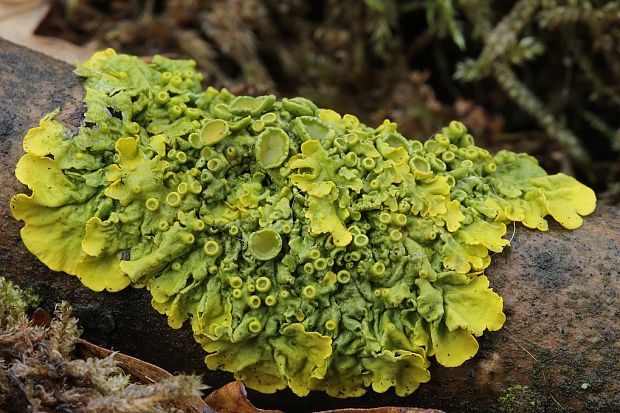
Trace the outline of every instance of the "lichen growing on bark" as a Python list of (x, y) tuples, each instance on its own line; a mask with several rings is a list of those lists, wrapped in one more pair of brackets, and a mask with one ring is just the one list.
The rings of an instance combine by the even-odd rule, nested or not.
[(108, 50), (98, 53), (75, 71), (86, 79), (86, 123), (73, 138), (50, 114), (24, 138), (25, 154), (16, 167), (17, 178), (32, 189), (32, 195), (17, 194), (10, 205), (14, 216), (26, 222), (21, 234), (26, 246), (50, 268), (77, 275), (86, 286), (95, 290), (119, 291), (129, 285), (149, 289), (153, 305), (176, 329), (189, 320), (197, 340), (207, 352), (207, 367), (230, 371), (252, 388), (269, 393), (289, 386), (299, 396), (318, 389), (337, 397), (361, 396), (370, 387), (379, 393), (394, 387), (397, 395), (405, 396), (430, 379), (429, 356), (446, 366), (458, 366), (475, 355), (479, 347), (476, 338), (503, 325), (502, 299), (491, 289), (483, 270), (490, 264), (489, 251), (500, 252), (510, 243), (504, 237), (507, 223), (518, 221), (529, 227), (547, 231), (547, 214), (568, 228), (577, 228), (596, 205), (593, 191), (565, 174), (548, 176), (531, 156), (503, 151), (494, 156), (477, 146), (463, 124), (454, 121), (426, 142), (405, 139), (388, 119), (377, 128), (368, 127), (352, 115), (342, 115), (299, 97), (277, 101), (274, 96), (234, 96), (226, 90), (202, 89), (192, 61), (174, 61), (156, 55), (150, 63)]

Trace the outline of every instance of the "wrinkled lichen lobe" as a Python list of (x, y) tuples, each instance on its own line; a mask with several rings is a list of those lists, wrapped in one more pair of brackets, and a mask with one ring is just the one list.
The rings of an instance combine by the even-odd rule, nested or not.
[(194, 62), (154, 57), (150, 63), (109, 50), (97, 53), (75, 71), (86, 80), (86, 123), (74, 137), (49, 114), (24, 139), (25, 154), (16, 167), (16, 175), (33, 193), (15, 195), (10, 206), (15, 217), (26, 222), (21, 235), (27, 247), (50, 268), (77, 275), (85, 285), (95, 290), (118, 291), (130, 285), (148, 288), (154, 306), (176, 329), (189, 319), (196, 338), (207, 352), (207, 367), (229, 371), (251, 387), (266, 393), (289, 387), (299, 396), (320, 389), (335, 397), (361, 396), (369, 386), (379, 393), (394, 387), (397, 395), (408, 395), (429, 378), (429, 356), (446, 366), (458, 366), (476, 354), (478, 347), (476, 337), (503, 326), (502, 300), (490, 287), (484, 271), (490, 263), (489, 251), (500, 252), (510, 243), (504, 237), (508, 223), (517, 221), (528, 227), (547, 231), (547, 214), (568, 228), (577, 228), (596, 205), (593, 191), (565, 174), (548, 176), (531, 156), (503, 151), (494, 156), (476, 145), (462, 123), (454, 122), (426, 142), (405, 139), (388, 119), (376, 129), (363, 124), (355, 117), (320, 108), (304, 98), (277, 99), (273, 96), (234, 96), (225, 89), (201, 88), (201, 75), (194, 70)]

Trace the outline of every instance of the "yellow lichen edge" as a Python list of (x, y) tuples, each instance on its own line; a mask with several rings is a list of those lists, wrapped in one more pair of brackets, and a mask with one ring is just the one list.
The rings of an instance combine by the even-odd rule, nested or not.
[[(88, 249), (89, 243), (95, 242), (87, 237), (97, 206), (98, 198), (94, 188), (76, 185), (68, 179), (51, 155), (59, 153), (65, 141), (66, 128), (52, 118), (56, 112), (43, 118), (38, 128), (31, 129), (26, 136), (23, 144), (26, 154), (19, 160), (15, 170), (16, 178), (32, 190), (32, 195), (19, 194), (12, 198), (10, 207), (14, 217), (26, 223), (20, 232), (23, 241), (27, 248), (52, 270), (61, 271), (78, 276), (84, 285), (96, 291), (120, 291), (129, 285), (130, 280), (119, 268), (120, 257), (106, 254), (106, 250), (110, 250), (109, 246), (101, 245), (95, 253)], [(94, 260), (94, 256), (104, 258)], [(116, 238), (114, 233), (109, 239)]]
[(205, 360), (209, 368), (227, 370), (254, 389), (270, 393), (289, 386), (298, 396), (319, 389), (334, 397), (357, 397), (369, 388), (380, 393), (394, 387), (398, 396), (406, 396), (429, 379), (430, 356), (445, 366), (458, 366), (476, 354), (480, 334), (500, 329), (505, 321), (502, 302), (483, 273), (490, 263), (490, 251), (497, 253), (507, 246), (506, 225), (514, 221), (545, 232), (548, 214), (569, 230), (581, 226), (583, 216), (594, 212), (596, 201), (593, 191), (565, 174), (548, 175), (531, 156), (502, 151), (494, 156), (476, 145), (464, 126), (455, 121), (424, 143), (403, 138), (391, 121), (371, 129), (355, 117), (320, 108), (305, 98), (235, 97), (228, 90), (202, 89), (192, 61), (176, 61), (157, 56), (148, 64), (133, 56), (118, 55), (111, 49), (98, 53), (75, 71), (86, 79), (86, 124), (73, 136), (49, 114), (24, 139), (24, 155), (16, 165), (16, 177), (33, 192), (14, 196), (10, 204), (14, 217), (25, 222), (21, 233), (25, 246), (52, 269), (75, 275), (90, 289), (117, 291), (129, 285), (148, 288), (154, 309), (167, 316), (170, 327), (179, 328), (189, 319), (196, 339), (208, 353)]

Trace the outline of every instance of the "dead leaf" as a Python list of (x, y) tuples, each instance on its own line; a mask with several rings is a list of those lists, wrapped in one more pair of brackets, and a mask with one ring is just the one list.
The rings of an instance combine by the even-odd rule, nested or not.
[(34, 34), (35, 29), (48, 12), (50, 7), (50, 2), (45, 0), (0, 0), (0, 37), (20, 45), (25, 46), (58, 59), (72, 64), (78, 61), (85, 61), (95, 50), (94, 44), (87, 44), (83, 46), (78, 46), (57, 38), (38, 36)]
[[(228, 384), (212, 392), (205, 400), (206, 404), (219, 413), (284, 413), (279, 410), (267, 410), (257, 409), (247, 398), (247, 393), (243, 383), (237, 381)], [(316, 413), (444, 413), (439, 410), (402, 407), (381, 407), (368, 409), (360, 408), (354, 408), (324, 411)]]

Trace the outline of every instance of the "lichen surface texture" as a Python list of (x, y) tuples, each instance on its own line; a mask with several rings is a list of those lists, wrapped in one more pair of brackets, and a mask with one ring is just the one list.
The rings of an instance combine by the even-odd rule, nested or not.
[(208, 368), (228, 370), (250, 387), (267, 393), (288, 387), (299, 396), (318, 389), (336, 397), (361, 396), (370, 387), (380, 393), (394, 386), (396, 394), (406, 396), (429, 379), (430, 356), (444, 366), (459, 366), (478, 351), (477, 336), (503, 327), (502, 299), (491, 289), (484, 273), (492, 256), (508, 245), (506, 224), (516, 222), (545, 232), (548, 214), (569, 230), (581, 226), (582, 216), (593, 212), (596, 200), (593, 191), (565, 174), (549, 175), (528, 155), (502, 151), (494, 156), (478, 146), (462, 124), (454, 122), (426, 142), (405, 139), (390, 120), (375, 128), (364, 125), (354, 116), (323, 109), (303, 98), (276, 100), (275, 96), (235, 96), (226, 90), (201, 89), (201, 75), (194, 70), (194, 62), (154, 57), (150, 63), (106, 49), (75, 69), (77, 75), (86, 78), (85, 123), (74, 136), (50, 114), (23, 139), (25, 154), (17, 164), (16, 175), (33, 193), (16, 195), (10, 204), (14, 217), (25, 222), (21, 235), (26, 246), (51, 269), (73, 274), (92, 290), (118, 291), (130, 285), (149, 289), (153, 306), (177, 329), (188, 320), (198, 341), (208, 353), (205, 360)]

